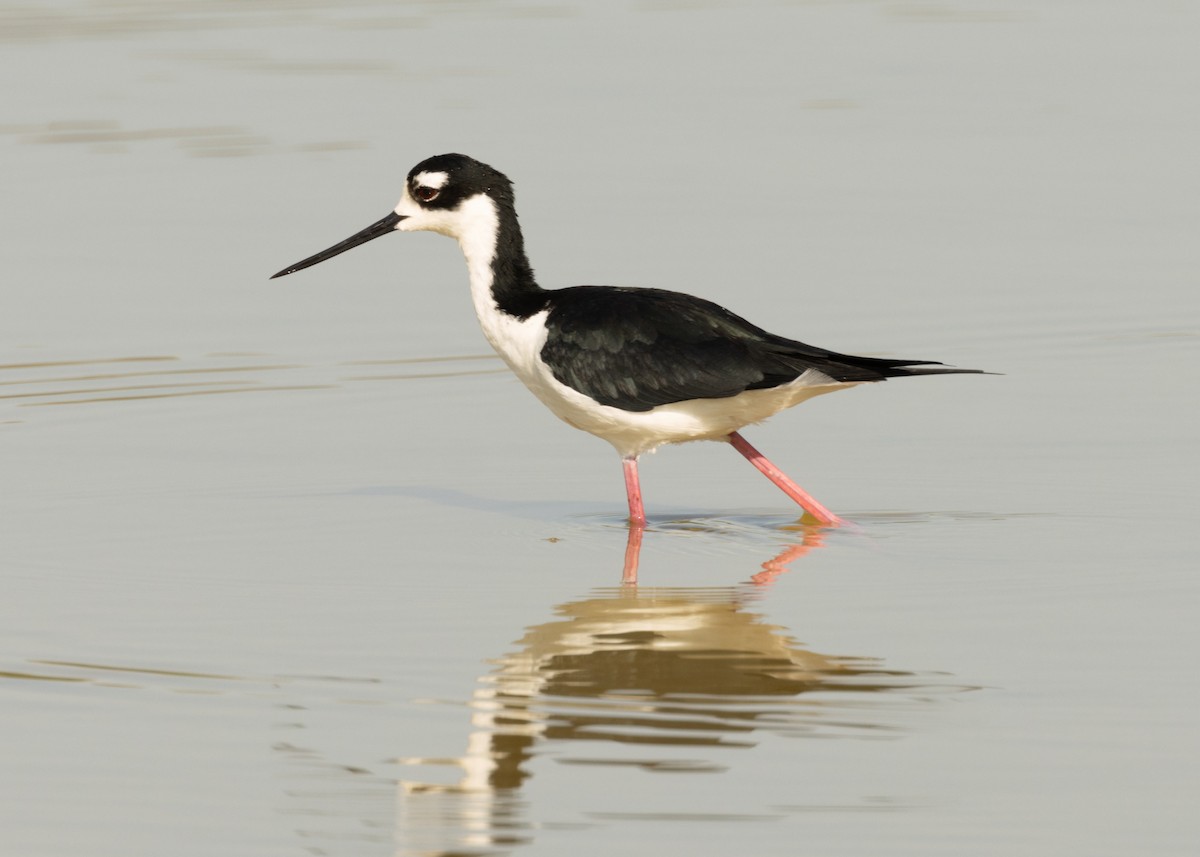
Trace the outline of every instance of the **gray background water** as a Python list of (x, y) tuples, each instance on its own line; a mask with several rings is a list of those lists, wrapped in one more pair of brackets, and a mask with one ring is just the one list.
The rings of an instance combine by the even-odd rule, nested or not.
[[(1196, 852), (1197, 422), (1200, 10), (1188, 2), (471, 3), (156, 2), (11, 4), (0, 9), (4, 185), (0, 339), (0, 542), (0, 852), (16, 855), (460, 854), (1181, 855)], [(561, 426), (490, 357), (472, 316), (457, 248), (436, 235), (390, 237), (284, 281), (265, 277), (386, 214), (410, 165), (440, 151), (466, 151), (514, 178), (531, 256), (543, 284), (610, 283), (680, 288), (720, 302), (775, 331), (848, 352), (935, 359), (1006, 373), (897, 382), (822, 398), (746, 435), (855, 528), (807, 532), (786, 500), (731, 451), (709, 443), (664, 450), (642, 466), (650, 521), (637, 589), (618, 586), (626, 544), (619, 463), (606, 444)]]

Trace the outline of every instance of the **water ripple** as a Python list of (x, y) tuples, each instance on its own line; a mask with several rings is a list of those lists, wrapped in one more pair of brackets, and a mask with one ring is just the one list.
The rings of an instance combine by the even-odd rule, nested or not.
[[(146, 355), (48, 360), (0, 363), (0, 405), (15, 408), (124, 402), (229, 394), (327, 390), (363, 382), (389, 382), (435, 378), (483, 376), (503, 372), (493, 355), (458, 355), (377, 360), (349, 360), (323, 366), (273, 358), (269, 355), (213, 354), (200, 357), (182, 357), (170, 355)], [(0, 410), (0, 425), (23, 422), (15, 414), (5, 415)], [(445, 364), (455, 365), (455, 369), (430, 371)], [(341, 367), (355, 367), (355, 374), (345, 374)]]

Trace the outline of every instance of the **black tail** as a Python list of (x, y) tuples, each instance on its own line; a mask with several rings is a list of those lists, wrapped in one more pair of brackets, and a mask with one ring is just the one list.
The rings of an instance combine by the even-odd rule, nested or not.
[[(876, 365), (884, 378), (926, 375), (961, 374), (997, 374), (982, 370), (958, 368), (934, 361), (891, 361), (885, 360), (881, 363), (888, 365), (881, 366)], [(856, 360), (868, 360), (871, 358), (856, 358)]]
[(839, 381), (878, 381), (890, 378), (929, 375), (962, 374), (996, 374), (980, 370), (959, 368), (932, 361), (903, 360), (861, 357), (848, 355), (830, 354), (825, 365), (817, 368)]
[(807, 369), (815, 369), (838, 381), (851, 383), (879, 381), (889, 378), (925, 375), (958, 374), (996, 374), (982, 370), (957, 368), (935, 361), (894, 359), (854, 356), (826, 350), (793, 340), (778, 338), (769, 350), (797, 376)]

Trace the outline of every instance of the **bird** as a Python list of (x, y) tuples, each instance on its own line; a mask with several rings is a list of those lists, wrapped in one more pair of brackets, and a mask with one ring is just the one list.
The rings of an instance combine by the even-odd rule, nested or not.
[(631, 528), (647, 527), (638, 469), (639, 457), (663, 445), (703, 440), (727, 442), (823, 527), (836, 527), (846, 522), (816, 500), (744, 439), (739, 430), (816, 396), (890, 378), (938, 374), (983, 373), (935, 362), (846, 355), (768, 332), (714, 302), (685, 293), (660, 289), (589, 285), (546, 290), (536, 282), (517, 216), (513, 183), (497, 169), (463, 154), (449, 153), (422, 160), (408, 173), (402, 196), (392, 212), (348, 238), (273, 275), (271, 279), (290, 275), (392, 232), (430, 231), (456, 239), (464, 254), (473, 304), (485, 338), (524, 385), (562, 421), (609, 442), (621, 456)]

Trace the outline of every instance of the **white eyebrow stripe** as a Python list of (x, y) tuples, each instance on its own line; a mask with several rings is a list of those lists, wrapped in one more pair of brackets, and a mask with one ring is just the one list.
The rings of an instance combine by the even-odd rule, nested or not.
[(449, 177), (448, 173), (439, 171), (428, 172), (424, 171), (415, 175), (414, 179), (418, 186), (424, 186), (436, 189), (442, 188), (447, 182)]

